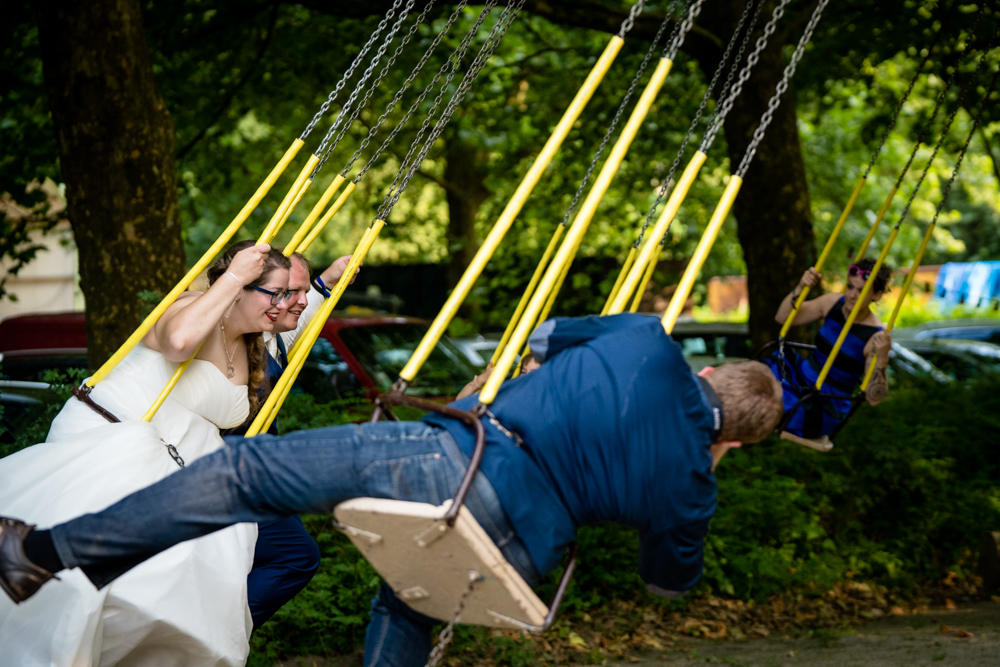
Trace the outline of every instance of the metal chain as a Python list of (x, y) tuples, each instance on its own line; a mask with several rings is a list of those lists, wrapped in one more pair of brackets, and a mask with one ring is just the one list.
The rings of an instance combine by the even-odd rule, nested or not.
[(594, 170), (613, 134), (635, 90), (640, 79), (648, 65), (666, 28), (671, 21), (671, 17), (668, 13), (661, 24), (618, 107), (614, 116), (607, 128), (599, 145), (595, 151), (586, 171), (568, 207), (560, 224), (566, 227), (591, 177)]
[(643, 8), (645, 0), (638, 0), (635, 5), (631, 8), (628, 15), (621, 25), (618, 37), (624, 39), (625, 35), (634, 27), (635, 20), (641, 12)]
[(468, 583), (456, 607), (455, 612), (452, 618), (443, 630), (439, 633), (438, 642), (429, 655), (426, 667), (436, 667), (444, 656), (448, 646), (452, 642), (454, 627), (460, 620), (465, 607), (476, 583), (483, 579), (482, 575), (470, 569)]
[[(437, 120), (433, 123), (423, 148), (412, 160), (405, 176), (394, 191), (390, 191), (379, 213), (379, 219), (385, 220), (439, 136), (443, 131), (460, 102), (464, 100), (473, 82), (477, 79), (524, 5), (526, 0), (520, 0), (516, 3), (507, 7), (488, 37), (484, 45), (461, 81), (455, 93)], [(431, 117), (428, 116), (418, 133), (418, 141), (425, 128), (430, 126)]]
[[(865, 172), (862, 178), (867, 178), (874, 166), (880, 153), (897, 121), (905, 104), (913, 90), (918, 79), (930, 57), (932, 52), (943, 32), (946, 24), (958, 0), (952, 0), (952, 3), (942, 23), (927, 50), (927, 54), (922, 60), (908, 87), (896, 108), (891, 119), (884, 132), (877, 147), (873, 153)], [(980, 17), (982, 13), (983, 4), (980, 11)]]
[(309, 135), (325, 114), (356, 69), (360, 64), (378, 36), (383, 31), (404, 0), (395, 0), (393, 4), (363, 47), (335, 87), (329, 94), (327, 99), (316, 113), (299, 138), (304, 141)]
[(717, 108), (699, 149), (702, 153), (707, 153), (724, 121), (742, 90), (743, 86), (749, 78), (752, 70), (759, 60), (761, 54), (776, 29), (777, 22), (784, 16), (785, 7), (789, 4), (790, 0), (779, 0), (768, 23), (764, 27), (763, 34), (758, 39), (754, 49), (747, 58), (747, 63), (740, 72), (728, 95)]
[[(911, 194), (907, 201), (896, 225), (897, 230), (900, 227), (908, 212), (939, 151), (943, 144), (958, 112), (962, 107), (969, 88), (973, 83), (985, 63), (1000, 28), (1000, 23), (998, 23), (989, 44), (982, 52), (976, 68), (972, 76), (960, 92), (957, 104), (942, 128), (939, 138), (926, 165)], [(983, 104), (991, 92), (987, 91)]]
[[(751, 9), (758, 0), (749, 0), (731, 38), (716, 70), (709, 84), (668, 173), (663, 181), (662, 185), (657, 191), (657, 197), (650, 209), (643, 224), (639, 235), (635, 242), (634, 247), (639, 248), (646, 232), (654, 217), (657, 209), (667, 192), (685, 151), (697, 127), (717, 82), (736, 43)], [(730, 72), (730, 79), (736, 71), (746, 45), (749, 41), (755, 25), (764, 4), (764, 0), (759, 0), (756, 11), (744, 37), (741, 47), (736, 58), (733, 62)], [(730, 81), (728, 79), (720, 97), (724, 95)]]
[[(414, 156), (420, 151), (421, 141), (443, 98), (465, 55), (470, 44), (487, 16), (497, 4), (497, 0), (488, 0), (478, 17), (476, 22), (452, 57), (444, 66), (448, 71), (420, 127), (406, 154), (400, 163), (400, 167), (389, 187), (385, 198), (377, 213), (375, 218), (385, 220), (381, 213), (396, 191), (402, 184)], [(428, 93), (434, 84), (433, 80), (424, 92)], [(500, 23), (499, 19), (492, 30), (496, 30)]]
[[(366, 107), (373, 94), (418, 29), (423, 23), (426, 16), (433, 6), (436, 0), (429, 0), (408, 31), (403, 37), (392, 54), (387, 60), (373, 82), (367, 89), (361, 100), (354, 108), (349, 119), (341, 125), (338, 134), (321, 157), (320, 161), (314, 171), (313, 176), (319, 172), (331, 154), (334, 147), (338, 145), (362, 110)], [(401, 88), (393, 99), (397, 100), (405, 89)], [(411, 80), (416, 73), (415, 71), (407, 81)]]
[(488, 0), (481, 11), (473, 28), (468, 31), (461, 41), (459, 45), (445, 61), (430, 82), (424, 88), (371, 157), (364, 164), (354, 182), (358, 183), (380, 156), (384, 153), (388, 146), (406, 124), (409, 119), (419, 108), (430, 92), (434, 89), (441, 77), (448, 73), (443, 88), (448, 86), (455, 73), (455, 62), (463, 58), (482, 22), (496, 5), (496, 0)]
[[(383, 112), (368, 131), (355, 152), (347, 163), (342, 172), (342, 176), (346, 177), (356, 161), (379, 131), (390, 113), (394, 109), (417, 75), (423, 68), (444, 37), (450, 30), (452, 26), (468, 4), (468, 0), (461, 0), (457, 5), (455, 11), (450, 15), (442, 29), (438, 32), (409, 76), (396, 93)], [(402, 127), (398, 123), (396, 127)]]
[(774, 94), (768, 104), (768, 108), (764, 113), (737, 171), (737, 175), (743, 179), (760, 143), (763, 139), (767, 128), (773, 120), (773, 114), (780, 104), (782, 95), (787, 91), (791, 77), (793, 76), (798, 63), (802, 58), (806, 46), (810, 40), (814, 31), (829, 0), (820, 0), (804, 31), (777, 86)]
[[(684, 22), (684, 21), (677, 20), (675, 25), (667, 41), (661, 54), (661, 58), (668, 58), (673, 60), (677, 52), (670, 50), (677, 39)], [(680, 11), (683, 16), (683, 7), (687, 4), (687, 0), (675, 0), (666, 12), (669, 17)]]
[(336, 148), (336, 142), (331, 143), (331, 139), (343, 122), (344, 116), (349, 116), (345, 125), (349, 126), (357, 115), (357, 110), (352, 111), (352, 107), (362, 89), (376, 66), (393, 40), (416, 0), (408, 0), (395, 23), (387, 34), (382, 43), (356, 85), (349, 98), (341, 108), (323, 139), (315, 154), (323, 155)]
[(673, 61), (676, 57), (677, 53), (685, 40), (686, 36), (693, 26), (694, 19), (699, 15), (705, 0), (696, 0), (691, 6), (686, 18), (675, 30), (670, 43), (669, 51), (666, 57)]
[[(946, 99), (948, 93), (957, 77), (961, 65), (957, 63), (951, 74), (947, 79), (941, 92), (937, 98), (935, 105), (927, 121), (921, 129), (907, 162), (901, 172), (896, 183), (897, 188), (901, 185), (913, 162), (922, 143), (933, 125), (938, 112)], [(983, 13), (981, 9), (970, 32), (971, 37), (970, 44), (974, 39)], [(981, 6), (985, 8), (985, 4)]]
[(983, 113), (990, 95), (993, 91), (1000, 75), (1000, 68), (994, 73), (991, 83), (982, 99), (980, 103), (980, 108), (972, 124), (970, 131), (957, 159), (956, 163), (951, 176), (945, 185), (941, 192), (941, 199), (930, 224), (936, 224), (939, 216), (948, 198), (950, 191), (958, 173), (972, 139), (981, 121)]

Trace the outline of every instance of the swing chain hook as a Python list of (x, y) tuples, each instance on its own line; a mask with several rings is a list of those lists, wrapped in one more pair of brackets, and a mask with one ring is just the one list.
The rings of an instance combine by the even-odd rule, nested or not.
[(426, 667), (436, 667), (444, 656), (448, 646), (452, 642), (454, 627), (460, 620), (465, 607), (476, 583), (483, 581), (484, 577), (474, 570), (469, 570), (468, 583), (459, 601), (452, 618), (439, 635), (438, 642), (429, 655)]

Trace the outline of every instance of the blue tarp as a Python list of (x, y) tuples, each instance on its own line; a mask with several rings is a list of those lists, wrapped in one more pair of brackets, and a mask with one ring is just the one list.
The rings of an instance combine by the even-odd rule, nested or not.
[(988, 262), (952, 263), (943, 264), (938, 273), (935, 288), (935, 294), (949, 308), (961, 304), (973, 307), (986, 307), (995, 299), (1000, 299), (1000, 261)]

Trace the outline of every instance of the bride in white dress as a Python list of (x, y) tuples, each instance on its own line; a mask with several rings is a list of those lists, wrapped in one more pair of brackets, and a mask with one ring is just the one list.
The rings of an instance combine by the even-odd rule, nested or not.
[[(218, 430), (241, 425), (255, 408), (264, 374), (265, 355), (261, 336), (287, 306), (288, 259), (268, 246), (244, 242), (230, 248), (209, 271), (211, 286), (205, 293), (186, 292), (161, 318), (153, 330), (90, 395), (92, 400), (122, 421), (113, 424), (75, 397), (70, 399), (56, 418), (45, 442), (0, 459), (0, 514), (20, 516), (42, 528), (105, 507), (181, 468), (173, 453), (188, 463), (225, 445)], [(246, 580), (253, 561), (256, 524), (240, 524), (165, 551), (99, 591), (78, 569), (63, 573), (61, 584), (47, 587), (19, 606), (0, 594), (0, 666), (83, 667), (121, 665), (150, 667), (237, 666), (246, 663), (252, 622), (247, 604)], [(150, 423), (140, 420), (180, 362), (198, 354)]]

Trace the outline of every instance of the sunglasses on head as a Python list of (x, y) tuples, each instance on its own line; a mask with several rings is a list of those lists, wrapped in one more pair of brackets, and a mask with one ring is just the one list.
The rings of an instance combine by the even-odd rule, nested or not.
[(851, 265), (849, 268), (849, 275), (852, 277), (861, 276), (863, 280), (867, 281), (871, 274), (871, 271), (862, 269), (856, 265)]

